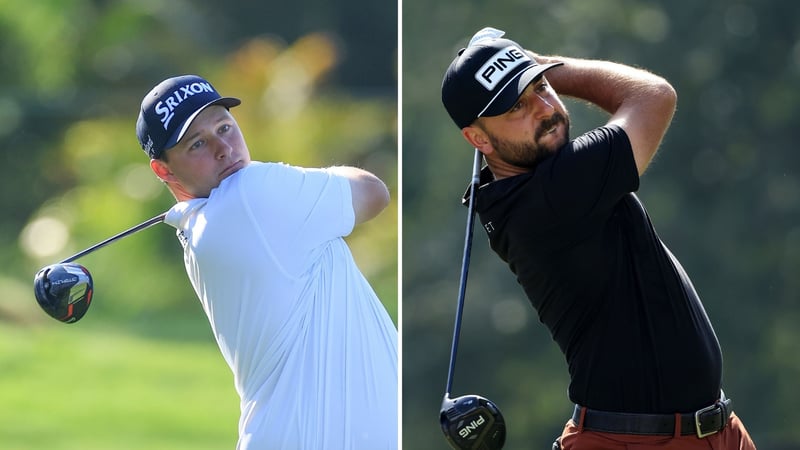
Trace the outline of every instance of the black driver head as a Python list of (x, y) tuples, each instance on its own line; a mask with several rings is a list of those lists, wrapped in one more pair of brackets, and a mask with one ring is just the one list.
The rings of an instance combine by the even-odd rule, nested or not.
[(452, 447), (458, 449), (495, 450), (503, 448), (506, 437), (506, 428), (504, 419), (499, 409), (492, 401), (477, 395), (466, 395), (452, 399), (445, 397), (440, 413), (440, 422), (445, 436)]
[(41, 308), (50, 316), (64, 323), (74, 323), (81, 319), (89, 308), (93, 293), (93, 281), (90, 273), (85, 267), (74, 263), (65, 263), (52, 265), (42, 268), (34, 277), (34, 291), (36, 299)]

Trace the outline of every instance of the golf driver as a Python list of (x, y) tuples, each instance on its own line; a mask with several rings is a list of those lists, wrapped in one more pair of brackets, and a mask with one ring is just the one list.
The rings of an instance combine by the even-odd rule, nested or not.
[(459, 287), (455, 321), (446, 389), (440, 412), (440, 423), (445, 436), (451, 446), (457, 449), (469, 449), (490, 450), (501, 449), (505, 443), (506, 433), (505, 421), (499, 409), (492, 401), (477, 395), (466, 395), (451, 399), (450, 395), (452, 387), (462, 317), (472, 242), (476, 196), (480, 181), (482, 154), (476, 148), (469, 196), (467, 224)]
[(109, 238), (55, 264), (44, 267), (37, 272), (34, 278), (34, 293), (39, 306), (50, 316), (64, 323), (74, 323), (82, 318), (90, 306), (93, 293), (93, 282), (90, 272), (84, 267), (79, 264), (73, 263), (73, 261), (122, 238), (164, 221), (166, 214), (165, 212), (142, 223)]

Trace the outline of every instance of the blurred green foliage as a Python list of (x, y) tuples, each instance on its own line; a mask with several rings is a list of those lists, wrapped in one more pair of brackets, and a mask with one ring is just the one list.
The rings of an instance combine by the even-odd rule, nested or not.
[[(724, 387), (760, 449), (800, 448), (797, 382), (800, 370), (800, 164), (794, 136), (800, 115), (800, 4), (783, 0), (712, 0), (698, 3), (689, 0), (519, 1), (441, 1), (437, 2), (403, 1), (402, 107), (403, 227), (403, 442), (405, 448), (447, 448), (438, 423), (438, 412), (445, 386), (467, 212), (459, 200), (469, 182), (473, 154), (439, 101), (442, 76), (457, 52), (480, 27), (491, 26), (505, 30), (508, 37), (539, 53), (612, 60), (649, 69), (667, 78), (678, 91), (678, 113), (657, 157), (643, 178), (639, 192), (661, 236), (689, 272), (718, 334), (724, 353)], [(478, 227), (475, 236), (453, 395), (481, 394), (497, 402), (508, 422), (508, 448), (548, 448), (572, 412), (566, 393), (568, 378), (565, 362), (506, 266), (489, 249), (484, 232)], [(574, 136), (604, 122), (605, 115), (581, 102), (569, 101)]]
[(386, 182), (394, 199), (387, 210), (348, 236), (354, 257), (397, 324), (398, 312), (397, 11), (395, 3), (350, 1), (334, 5), (320, 0), (277, 5), (241, 0), (220, 4), (211, 0), (185, 1), (76, 0), (72, 2), (0, 0), (0, 142), (2, 150), (0, 256), (7, 262), (0, 273), (0, 337), (5, 344), (0, 353), (0, 402), (3, 408), (0, 448), (26, 449), (53, 448), (233, 448), (239, 409), (231, 375), (218, 352), (204, 315), (185, 275), (181, 249), (172, 228), (161, 225), (127, 238), (79, 260), (95, 277), (94, 305), (80, 323), (66, 327), (47, 317), (36, 305), (31, 287), (34, 272), (168, 209), (175, 201), (151, 172), (133, 132), (141, 98), (154, 84), (171, 75), (197, 73), (209, 79), (223, 94), (240, 97), (244, 103), (234, 111), (255, 160), (280, 161), (303, 166), (357, 165), (374, 172)]

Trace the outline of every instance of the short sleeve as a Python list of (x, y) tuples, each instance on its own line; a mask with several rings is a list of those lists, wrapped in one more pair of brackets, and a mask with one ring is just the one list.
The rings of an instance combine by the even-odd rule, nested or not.
[(540, 167), (544, 178), (545, 194), (553, 210), (564, 218), (579, 218), (601, 210), (610, 210), (625, 194), (637, 191), (639, 184), (639, 178), (630, 142), (623, 129), (617, 126), (596, 128), (576, 138)]
[(312, 246), (340, 237), (348, 235), (354, 227), (355, 219), (349, 181), (324, 169), (303, 168), (280, 163), (261, 164), (246, 172), (242, 192), (256, 219), (260, 222), (269, 224), (266, 231), (296, 242), (305, 242)]

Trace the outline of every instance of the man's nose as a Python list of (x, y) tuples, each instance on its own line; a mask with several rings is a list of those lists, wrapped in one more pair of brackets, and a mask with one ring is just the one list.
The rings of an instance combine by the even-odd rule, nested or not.
[(232, 146), (228, 144), (228, 142), (223, 139), (216, 139), (214, 144), (215, 154), (216, 159), (223, 159), (231, 154), (232, 150)]
[(538, 119), (551, 116), (555, 109), (553, 105), (544, 97), (535, 93), (532, 99), (535, 106), (534, 112), (535, 117)]

